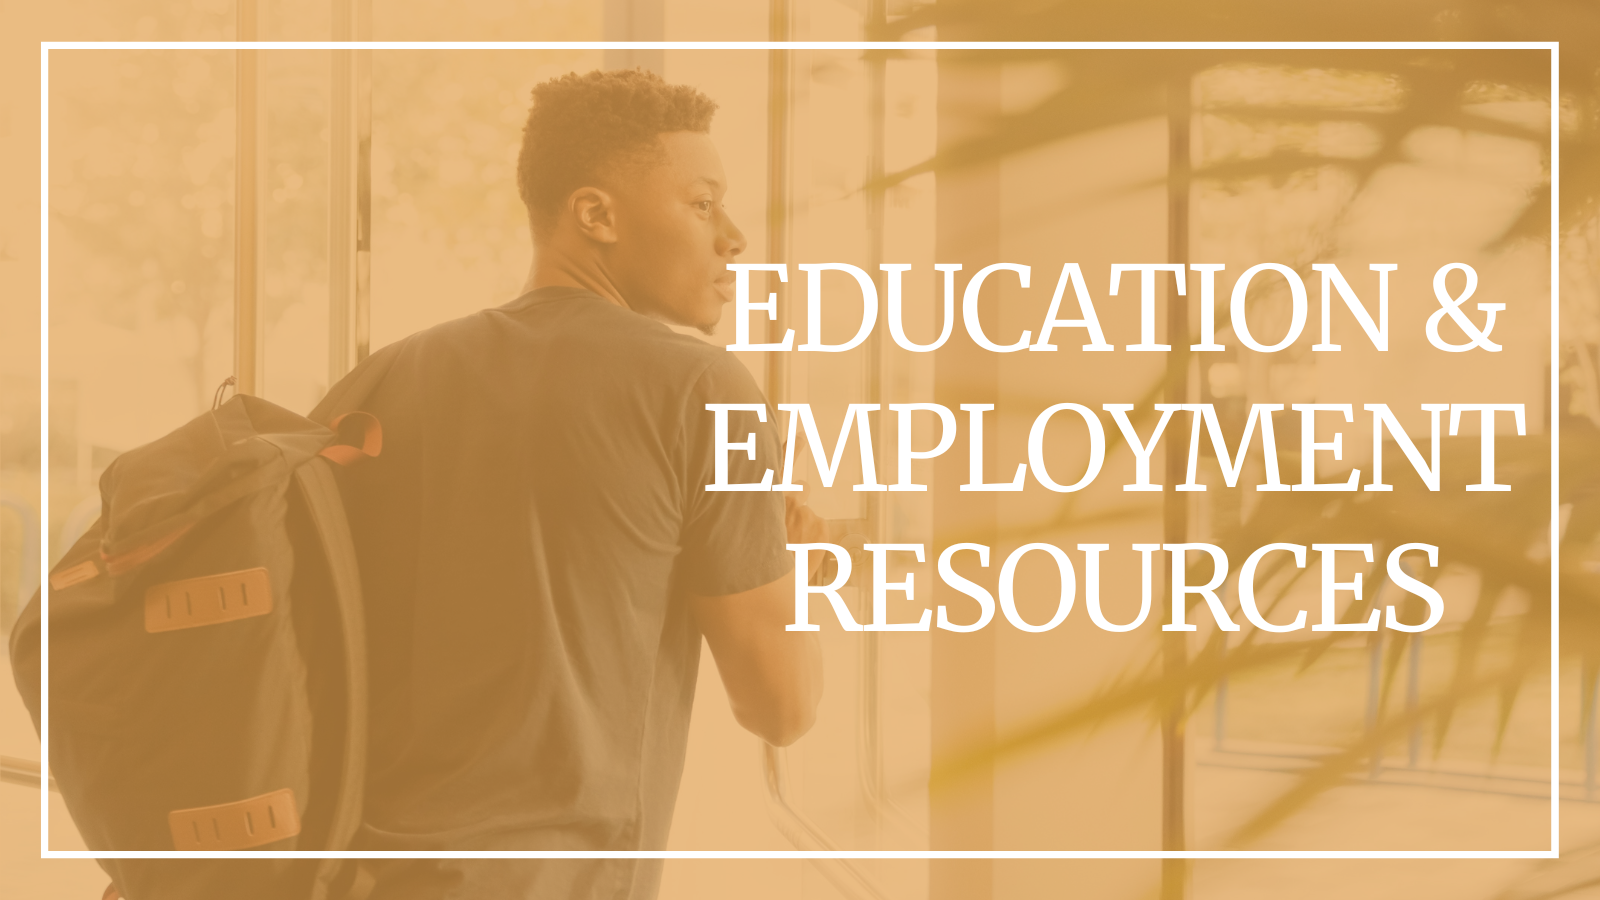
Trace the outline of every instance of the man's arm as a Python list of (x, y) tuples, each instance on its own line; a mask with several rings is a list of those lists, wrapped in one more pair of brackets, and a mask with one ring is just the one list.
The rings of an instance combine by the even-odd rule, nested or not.
[[(747, 729), (775, 746), (787, 746), (811, 728), (822, 689), (821, 645), (815, 632), (792, 632), (785, 630), (794, 617), (794, 576), (792, 572), (780, 579), (752, 590), (721, 596), (695, 597), (692, 602), (694, 615), (711, 649), (737, 721)], [(819, 542), (826, 539), (822, 519), (790, 495), (786, 495), (786, 532), (790, 543)], [(814, 554), (818, 566), (825, 554)]]

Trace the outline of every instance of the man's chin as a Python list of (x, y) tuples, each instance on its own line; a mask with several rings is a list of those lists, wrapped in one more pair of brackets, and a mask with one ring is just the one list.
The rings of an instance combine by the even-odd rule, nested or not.
[(713, 336), (722, 316), (723, 303), (719, 302), (708, 310), (700, 320), (691, 325), (707, 336)]
[(721, 317), (720, 308), (710, 315), (708, 319), (703, 320), (694, 324), (694, 327), (706, 336), (714, 336)]

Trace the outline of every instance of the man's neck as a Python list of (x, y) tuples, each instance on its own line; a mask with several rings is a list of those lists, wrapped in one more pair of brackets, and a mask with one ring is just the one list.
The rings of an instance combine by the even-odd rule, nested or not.
[(580, 288), (590, 291), (615, 304), (627, 308), (632, 308), (622, 296), (620, 291), (605, 271), (599, 260), (566, 252), (557, 245), (536, 245), (534, 260), (523, 288), (524, 293), (545, 287), (559, 286)]

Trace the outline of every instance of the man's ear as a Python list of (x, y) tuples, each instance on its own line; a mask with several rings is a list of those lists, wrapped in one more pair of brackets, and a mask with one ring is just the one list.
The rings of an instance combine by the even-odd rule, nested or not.
[(599, 243), (615, 243), (618, 239), (615, 220), (615, 203), (610, 194), (597, 187), (581, 187), (568, 197), (567, 208), (572, 215), (579, 233)]

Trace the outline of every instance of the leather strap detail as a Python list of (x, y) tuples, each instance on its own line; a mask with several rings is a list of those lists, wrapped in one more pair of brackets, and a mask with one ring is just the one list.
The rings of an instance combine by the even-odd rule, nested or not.
[(245, 849), (289, 838), (300, 833), (301, 824), (292, 789), (287, 788), (228, 804), (170, 811), (168, 817), (175, 851), (224, 851)]
[(151, 634), (216, 624), (268, 614), (272, 609), (272, 596), (267, 568), (250, 569), (158, 584), (149, 588), (145, 595), (145, 630)]
[(94, 579), (101, 574), (100, 563), (94, 559), (88, 559), (79, 563), (59, 570), (51, 574), (49, 578), (50, 586), (54, 589), (60, 590)]
[(348, 421), (360, 424), (362, 432), (360, 447), (339, 443), (333, 444), (320, 451), (320, 455), (342, 466), (346, 466), (380, 455), (382, 448), (382, 430), (380, 421), (372, 414), (362, 411), (353, 411), (336, 416), (329, 425), (337, 434), (342, 423)]

